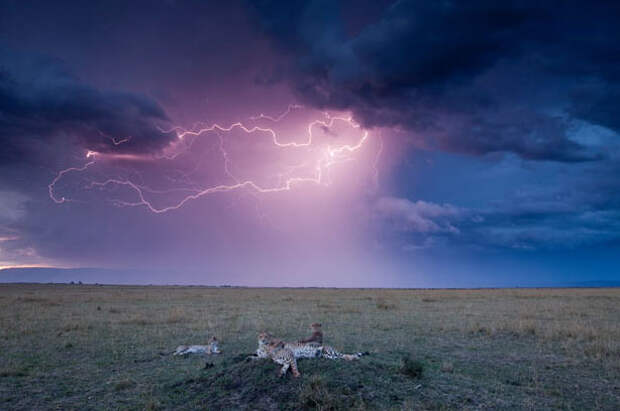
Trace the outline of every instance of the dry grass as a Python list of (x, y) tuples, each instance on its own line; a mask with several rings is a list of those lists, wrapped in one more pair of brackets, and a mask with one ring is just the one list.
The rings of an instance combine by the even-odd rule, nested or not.
[[(620, 394), (620, 289), (404, 290), (272, 289), (249, 289), (194, 287), (124, 287), (102, 286), (0, 285), (0, 409), (78, 408), (86, 403), (95, 408), (176, 408), (180, 407), (229, 408), (249, 406), (242, 401), (255, 401), (256, 408), (337, 408), (341, 407), (402, 408), (617, 408)], [(253, 365), (237, 364), (232, 360), (255, 349), (257, 332), (267, 330), (285, 339), (297, 339), (308, 334), (308, 324), (317, 321), (323, 324), (326, 342), (346, 352), (368, 351), (372, 353), (358, 362), (333, 364), (300, 361), (302, 380), (284, 383), (276, 378), (272, 364)], [(224, 355), (211, 359), (215, 366), (205, 371), (203, 359), (162, 357), (158, 353), (186, 343), (204, 343), (211, 334), (220, 339)], [(256, 393), (238, 391), (248, 388), (230, 377), (231, 372), (240, 379), (255, 378)], [(424, 370), (414, 383), (402, 370), (414, 373), (420, 366)], [(287, 397), (287, 404), (278, 404), (274, 393)], [(178, 388), (181, 383), (195, 388), (195, 397), (190, 389)]]
[(376, 303), (376, 307), (381, 310), (396, 310), (398, 306), (394, 303), (390, 303), (386, 298), (382, 297), (378, 298)]

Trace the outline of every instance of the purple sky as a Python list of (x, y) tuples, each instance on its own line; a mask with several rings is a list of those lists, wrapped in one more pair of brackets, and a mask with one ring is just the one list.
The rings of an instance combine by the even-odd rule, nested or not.
[[(0, 1), (0, 266), (94, 267), (132, 273), (132, 281), (215, 284), (346, 286), (444, 286), (523, 285), (563, 281), (620, 280), (620, 93), (619, 6), (604, 1), (583, 5), (578, 2), (331, 2), (115, 1)], [(99, 282), (117, 281), (101, 270)]]

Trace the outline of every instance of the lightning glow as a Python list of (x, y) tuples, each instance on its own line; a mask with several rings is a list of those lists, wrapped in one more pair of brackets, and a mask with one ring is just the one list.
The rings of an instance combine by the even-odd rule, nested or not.
[[(59, 171), (48, 187), (49, 197), (58, 204), (73, 200), (55, 194), (55, 186), (65, 176), (70, 173), (82, 173), (99, 161), (114, 160), (149, 161), (165, 161), (172, 160), (191, 149), (197, 138), (215, 133), (219, 140), (218, 149), (222, 157), (224, 174), (231, 179), (232, 183), (192, 188), (178, 187), (167, 190), (156, 190), (132, 179), (114, 177), (99, 181), (91, 181), (86, 188), (117, 186), (128, 188), (135, 193), (137, 199), (133, 201), (113, 200), (114, 205), (128, 207), (142, 206), (154, 213), (159, 214), (179, 209), (189, 202), (212, 194), (247, 189), (256, 194), (278, 193), (292, 190), (300, 184), (309, 184), (329, 186), (332, 182), (329, 170), (335, 165), (354, 160), (354, 154), (362, 148), (369, 140), (369, 132), (365, 130), (349, 116), (333, 116), (328, 113), (323, 113), (324, 119), (317, 119), (309, 122), (305, 128), (306, 132), (301, 141), (282, 142), (274, 128), (254, 125), (250, 126), (238, 121), (227, 126), (215, 124), (189, 131), (178, 126), (161, 132), (175, 132), (178, 140), (170, 144), (163, 155), (156, 156), (140, 154), (86, 152), (86, 158), (91, 160), (81, 167), (72, 167)], [(264, 133), (270, 136), (270, 142), (276, 148), (282, 150), (290, 150), (311, 149), (317, 157), (289, 167), (284, 172), (277, 174), (278, 180), (276, 185), (264, 185), (251, 178), (237, 178), (230, 169), (232, 162), (226, 147), (224, 135), (236, 130), (251, 135), (258, 133)], [(354, 143), (316, 145), (314, 130), (318, 127), (324, 130), (331, 130), (336, 123), (342, 123), (360, 132), (360, 136)], [(186, 192), (185, 196), (170, 205), (157, 206), (144, 193), (169, 193), (171, 192)], [(298, 105), (289, 105), (286, 111), (276, 116), (261, 115), (250, 117), (252, 121), (268, 121), (274, 123), (280, 122), (292, 112), (304, 108)], [(377, 162), (382, 149), (382, 142), (372, 165), (375, 184), (377, 183)], [(131, 137), (116, 139), (101, 132), (116, 146), (130, 141)], [(310, 175), (299, 175), (298, 171), (304, 169), (312, 170)], [(195, 138), (188, 143), (184, 143), (189, 137)]]

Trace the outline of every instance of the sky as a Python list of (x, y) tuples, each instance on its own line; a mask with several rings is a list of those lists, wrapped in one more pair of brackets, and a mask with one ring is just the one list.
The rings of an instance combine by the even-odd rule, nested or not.
[(620, 280), (620, 42), (620, 3), (608, 1), (236, 1), (218, 2), (191, 0), (81, 1), (0, 0), (0, 267), (57, 267), (101, 269), (97, 282), (114, 282), (130, 271), (132, 282), (252, 285), (257, 286), (426, 287), (519, 286), (581, 281)]

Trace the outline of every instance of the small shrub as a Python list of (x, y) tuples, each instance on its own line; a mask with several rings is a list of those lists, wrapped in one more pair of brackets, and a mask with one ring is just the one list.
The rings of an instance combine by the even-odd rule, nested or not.
[(411, 378), (419, 378), (422, 376), (424, 367), (423, 363), (417, 360), (413, 360), (407, 356), (402, 358), (402, 366), (401, 364), (400, 372), (406, 375)]
[(492, 334), (492, 330), (488, 327), (480, 324), (481, 323), (476, 322), (476, 323), (471, 325), (469, 330), (470, 334), (490, 335)]

